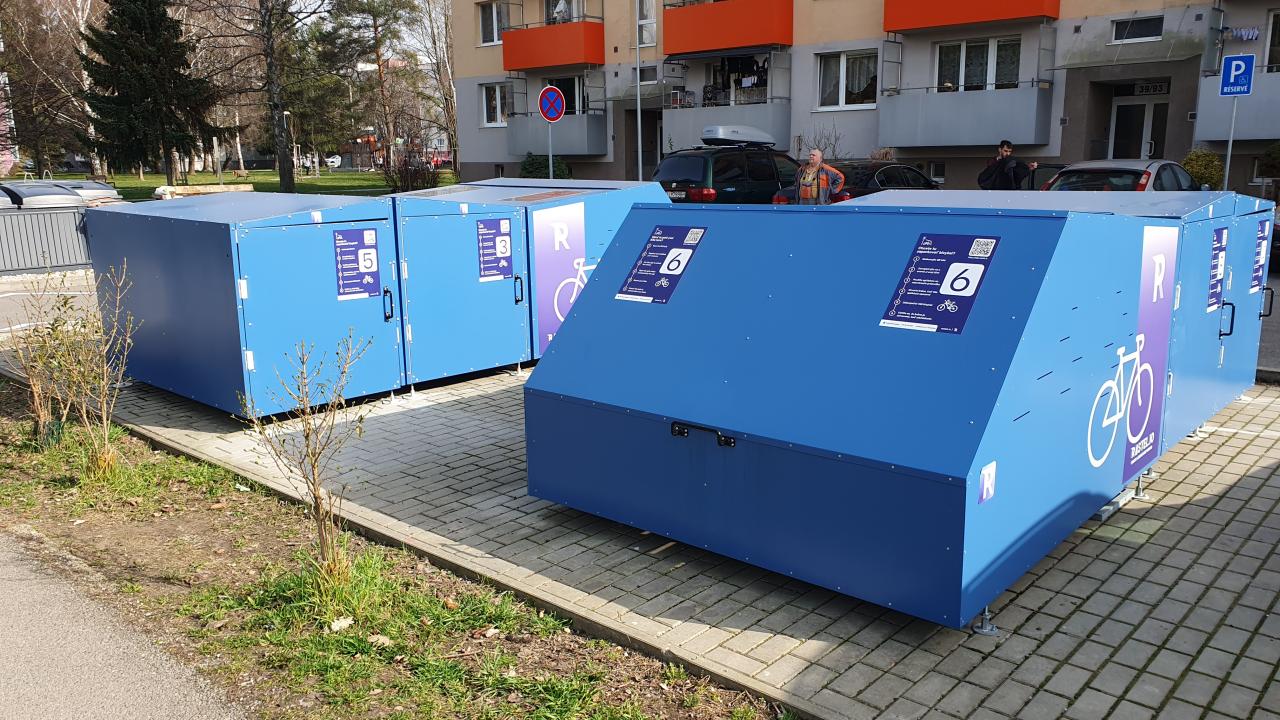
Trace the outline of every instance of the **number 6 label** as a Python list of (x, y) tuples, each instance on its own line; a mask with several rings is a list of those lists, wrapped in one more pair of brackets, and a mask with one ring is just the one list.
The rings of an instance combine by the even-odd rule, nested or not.
[(663, 261), (659, 272), (663, 274), (672, 275), (680, 275), (684, 270), (693, 253), (692, 249), (678, 248), (672, 248)]
[(954, 263), (949, 266), (938, 292), (944, 295), (961, 296), (967, 297), (975, 294), (981, 277), (985, 269), (984, 265), (971, 263)]

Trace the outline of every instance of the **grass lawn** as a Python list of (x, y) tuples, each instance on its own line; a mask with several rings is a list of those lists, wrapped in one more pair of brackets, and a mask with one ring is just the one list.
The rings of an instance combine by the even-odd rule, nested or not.
[[(380, 173), (370, 172), (323, 172), (318, 177), (298, 176), (296, 184), (298, 193), (317, 193), (373, 195), (385, 194), (389, 189)], [(125, 199), (132, 201), (150, 199), (156, 187), (165, 184), (165, 177), (161, 174), (148, 174), (140, 181), (136, 174), (117, 174), (111, 180)], [(279, 178), (274, 170), (252, 170), (248, 180), (234, 178), (230, 171), (223, 174), (223, 182), (227, 184), (250, 182), (257, 192), (279, 192)], [(212, 173), (192, 173), (190, 177), (190, 185), (217, 184), (217, 177)], [(441, 177), (441, 185), (456, 184), (456, 176), (451, 172), (444, 172)], [(58, 179), (85, 179), (85, 174), (57, 174)]]

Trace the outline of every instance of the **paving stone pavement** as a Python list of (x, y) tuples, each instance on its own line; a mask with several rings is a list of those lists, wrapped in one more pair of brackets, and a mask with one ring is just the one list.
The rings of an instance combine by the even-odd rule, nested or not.
[[(1256, 387), (1213, 419), (1202, 436), (1183, 441), (1161, 459), (1147, 501), (1134, 501), (1103, 523), (1088, 521), (993, 604), (998, 638), (949, 629), (526, 495), (521, 377), (498, 373), (371, 404), (364, 435), (338, 457), (347, 489), (344, 514), (351, 522), (418, 548), (444, 564), (481, 575), (571, 616), (593, 631), (611, 634), (822, 718), (1247, 718), (1280, 720), (1280, 607), (1280, 509), (1280, 387)], [(119, 406), (118, 420), (170, 447), (220, 463), (278, 489), (288, 486), (234, 419), (197, 404), (139, 384), (127, 391)]]

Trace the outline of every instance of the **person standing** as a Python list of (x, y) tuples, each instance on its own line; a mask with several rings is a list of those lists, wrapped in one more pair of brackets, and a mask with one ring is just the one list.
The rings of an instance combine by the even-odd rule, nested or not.
[(1021, 190), (1026, 180), (1038, 166), (1037, 162), (1025, 163), (1015, 157), (1013, 144), (1008, 140), (1001, 140), (995, 157), (989, 161), (978, 177), (978, 185), (985, 190)]
[(797, 202), (801, 205), (830, 205), (830, 195), (842, 191), (845, 181), (844, 175), (833, 167), (823, 163), (823, 152), (814, 148), (809, 154), (809, 161), (797, 172)]

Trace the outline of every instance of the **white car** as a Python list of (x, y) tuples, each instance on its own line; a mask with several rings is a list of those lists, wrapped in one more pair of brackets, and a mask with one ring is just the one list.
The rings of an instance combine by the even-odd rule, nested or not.
[(342, 159), (341, 155), (333, 155), (325, 159), (325, 164), (332, 169), (338, 169), (342, 164)]

